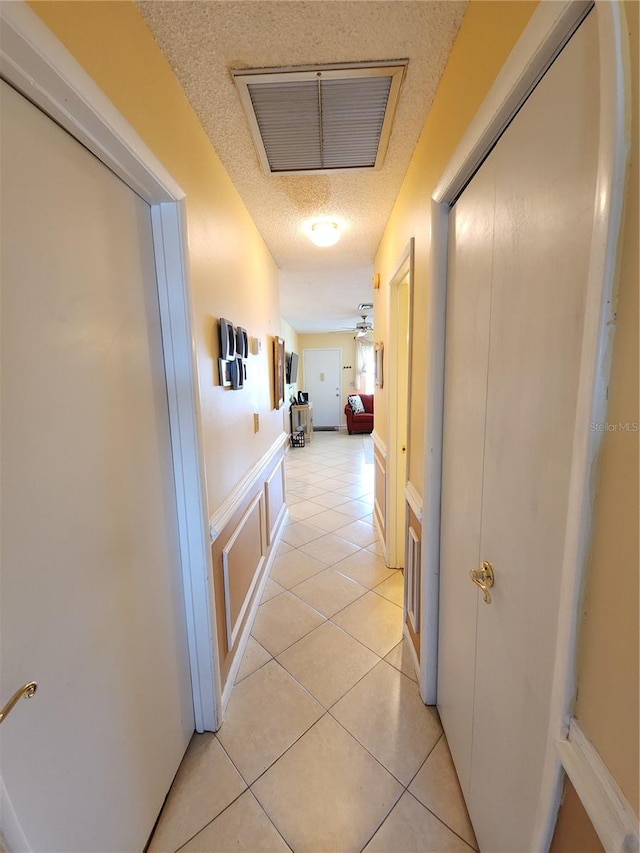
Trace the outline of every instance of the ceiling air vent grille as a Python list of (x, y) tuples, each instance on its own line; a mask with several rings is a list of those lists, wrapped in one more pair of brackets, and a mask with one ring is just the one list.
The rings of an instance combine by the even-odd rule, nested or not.
[(311, 174), (330, 171), (380, 168), (387, 148), (393, 117), (406, 61), (392, 63), (337, 67), (261, 71), (251, 70), (233, 72), (262, 166), (267, 174)]

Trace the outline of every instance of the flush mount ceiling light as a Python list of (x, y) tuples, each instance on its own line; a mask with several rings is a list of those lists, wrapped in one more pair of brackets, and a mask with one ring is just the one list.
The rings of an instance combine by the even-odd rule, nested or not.
[(379, 169), (382, 165), (388, 144), (401, 84), (408, 60), (394, 60), (308, 67), (232, 70), (233, 75), (263, 169), (267, 175), (316, 174), (357, 169)]
[(309, 232), (310, 239), (316, 246), (323, 247), (328, 247), (337, 243), (340, 238), (340, 227), (337, 222), (329, 220), (320, 220), (311, 224)]

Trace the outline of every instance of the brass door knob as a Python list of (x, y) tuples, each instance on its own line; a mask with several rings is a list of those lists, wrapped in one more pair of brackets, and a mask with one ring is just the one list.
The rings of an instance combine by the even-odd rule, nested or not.
[(32, 681), (23, 685), (20, 689), (16, 691), (0, 712), (0, 723), (3, 722), (21, 698), (32, 698), (35, 694), (37, 690), (37, 683)]
[(473, 583), (480, 588), (483, 593), (483, 598), (485, 603), (490, 604), (492, 599), (488, 590), (494, 586), (494, 574), (492, 566), (488, 561), (484, 561), (479, 569), (470, 569), (470, 577)]

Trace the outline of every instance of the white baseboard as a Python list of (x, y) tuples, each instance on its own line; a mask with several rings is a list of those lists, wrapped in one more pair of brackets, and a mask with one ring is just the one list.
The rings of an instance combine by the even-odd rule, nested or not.
[(602, 759), (582, 729), (577, 719), (572, 718), (567, 739), (555, 743), (563, 767), (574, 787), (589, 817), (600, 840), (607, 853), (636, 853), (640, 848), (638, 825), (638, 818)]

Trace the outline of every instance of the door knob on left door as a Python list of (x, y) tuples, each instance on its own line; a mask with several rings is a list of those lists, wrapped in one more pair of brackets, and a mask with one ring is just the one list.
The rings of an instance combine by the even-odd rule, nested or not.
[(490, 604), (492, 599), (488, 590), (494, 586), (494, 575), (492, 565), (488, 561), (484, 561), (479, 569), (470, 569), (470, 577), (473, 583), (481, 589), (485, 603)]
[(13, 695), (0, 712), (0, 723), (2, 723), (22, 697), (28, 698), (32, 698), (35, 694), (37, 690), (37, 683), (33, 681), (25, 684), (18, 690)]

